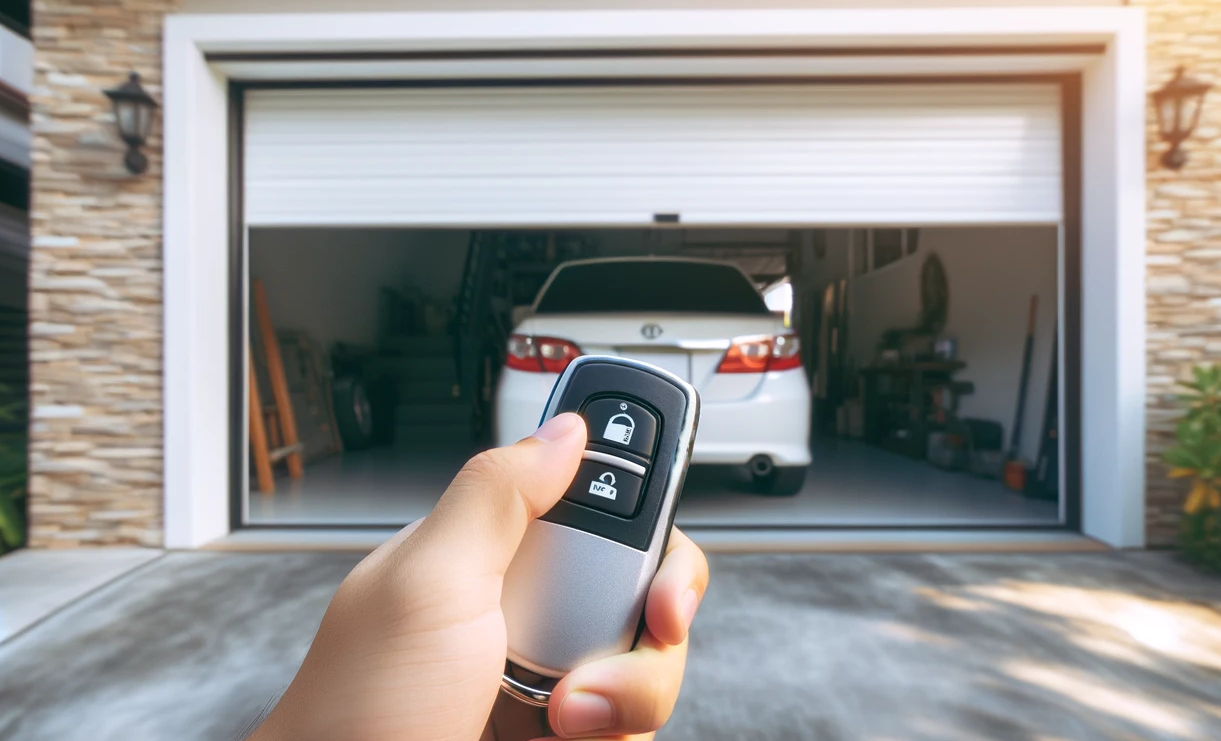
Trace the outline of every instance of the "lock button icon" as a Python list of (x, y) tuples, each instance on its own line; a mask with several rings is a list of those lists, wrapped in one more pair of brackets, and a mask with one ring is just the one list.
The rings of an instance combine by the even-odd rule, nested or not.
[(605, 439), (626, 445), (630, 444), (631, 438), (635, 429), (635, 422), (633, 418), (627, 414), (623, 413), (613, 415), (609, 420), (602, 435)]
[(616, 481), (614, 474), (608, 471), (599, 476), (597, 480), (591, 481), (589, 487), (589, 493), (601, 497), (612, 500), (616, 499), (618, 491), (614, 485)]
[[(641, 404), (625, 398), (597, 398), (587, 404), (580, 412), (586, 421), (590, 443), (617, 448), (647, 458), (652, 456), (660, 430), (660, 421), (656, 414)], [(619, 488), (624, 488), (621, 481)]]

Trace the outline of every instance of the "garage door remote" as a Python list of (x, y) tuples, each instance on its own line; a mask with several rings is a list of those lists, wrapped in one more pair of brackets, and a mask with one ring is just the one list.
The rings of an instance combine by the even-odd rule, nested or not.
[(617, 357), (583, 355), (572, 362), (554, 386), (541, 421), (567, 411), (582, 414), (588, 428), (588, 442), (575, 478), (560, 502), (530, 525), (505, 576), (502, 604), (508, 635), (508, 660), (503, 685), (505, 691), (530, 705), (546, 706), (550, 692), (522, 679), (520, 669), (545, 678), (558, 678), (583, 663), (630, 650), (642, 631), (645, 597), (663, 556), (689, 463), (699, 412), (699, 395), (689, 383), (653, 365)]

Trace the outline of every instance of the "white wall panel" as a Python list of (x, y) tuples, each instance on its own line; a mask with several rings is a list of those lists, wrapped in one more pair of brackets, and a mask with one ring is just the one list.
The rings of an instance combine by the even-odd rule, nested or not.
[(849, 224), (1056, 223), (1061, 207), (1059, 91), (1055, 84), (984, 84), (788, 85), (781, 86), (400, 88), (251, 90), (246, 101), (246, 209), (250, 225), (383, 225), (648, 224), (656, 213), (680, 213), (684, 224)]
[(0, 110), (0, 158), (24, 168), (29, 168), (31, 163), (30, 151), (31, 143), (31, 136), (28, 124), (24, 117), (20, 117), (6, 110)]

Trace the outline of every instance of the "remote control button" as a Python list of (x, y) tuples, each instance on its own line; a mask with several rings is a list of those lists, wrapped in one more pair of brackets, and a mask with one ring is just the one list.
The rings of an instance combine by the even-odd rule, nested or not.
[(583, 460), (573, 481), (564, 498), (595, 509), (622, 517), (629, 518), (635, 515), (644, 479), (622, 469), (596, 460)]
[(582, 413), (587, 423), (589, 442), (606, 444), (628, 450), (651, 458), (658, 430), (658, 422), (656, 417), (640, 405), (621, 399), (607, 398), (597, 400), (587, 405)]

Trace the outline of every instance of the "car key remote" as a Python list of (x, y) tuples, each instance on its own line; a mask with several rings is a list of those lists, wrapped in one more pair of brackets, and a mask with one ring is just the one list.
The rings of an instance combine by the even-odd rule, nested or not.
[(645, 598), (663, 556), (690, 459), (699, 413), (697, 390), (673, 374), (646, 363), (610, 356), (581, 356), (572, 362), (556, 383), (541, 421), (564, 412), (577, 412), (585, 418), (589, 439), (574, 479), (560, 502), (530, 525), (505, 576), (501, 602), (507, 629), (508, 659), (503, 686), (508, 693), (531, 705), (545, 706), (549, 693), (517, 680), (513, 666), (547, 678), (557, 678), (584, 663), (632, 649), (642, 629)]

